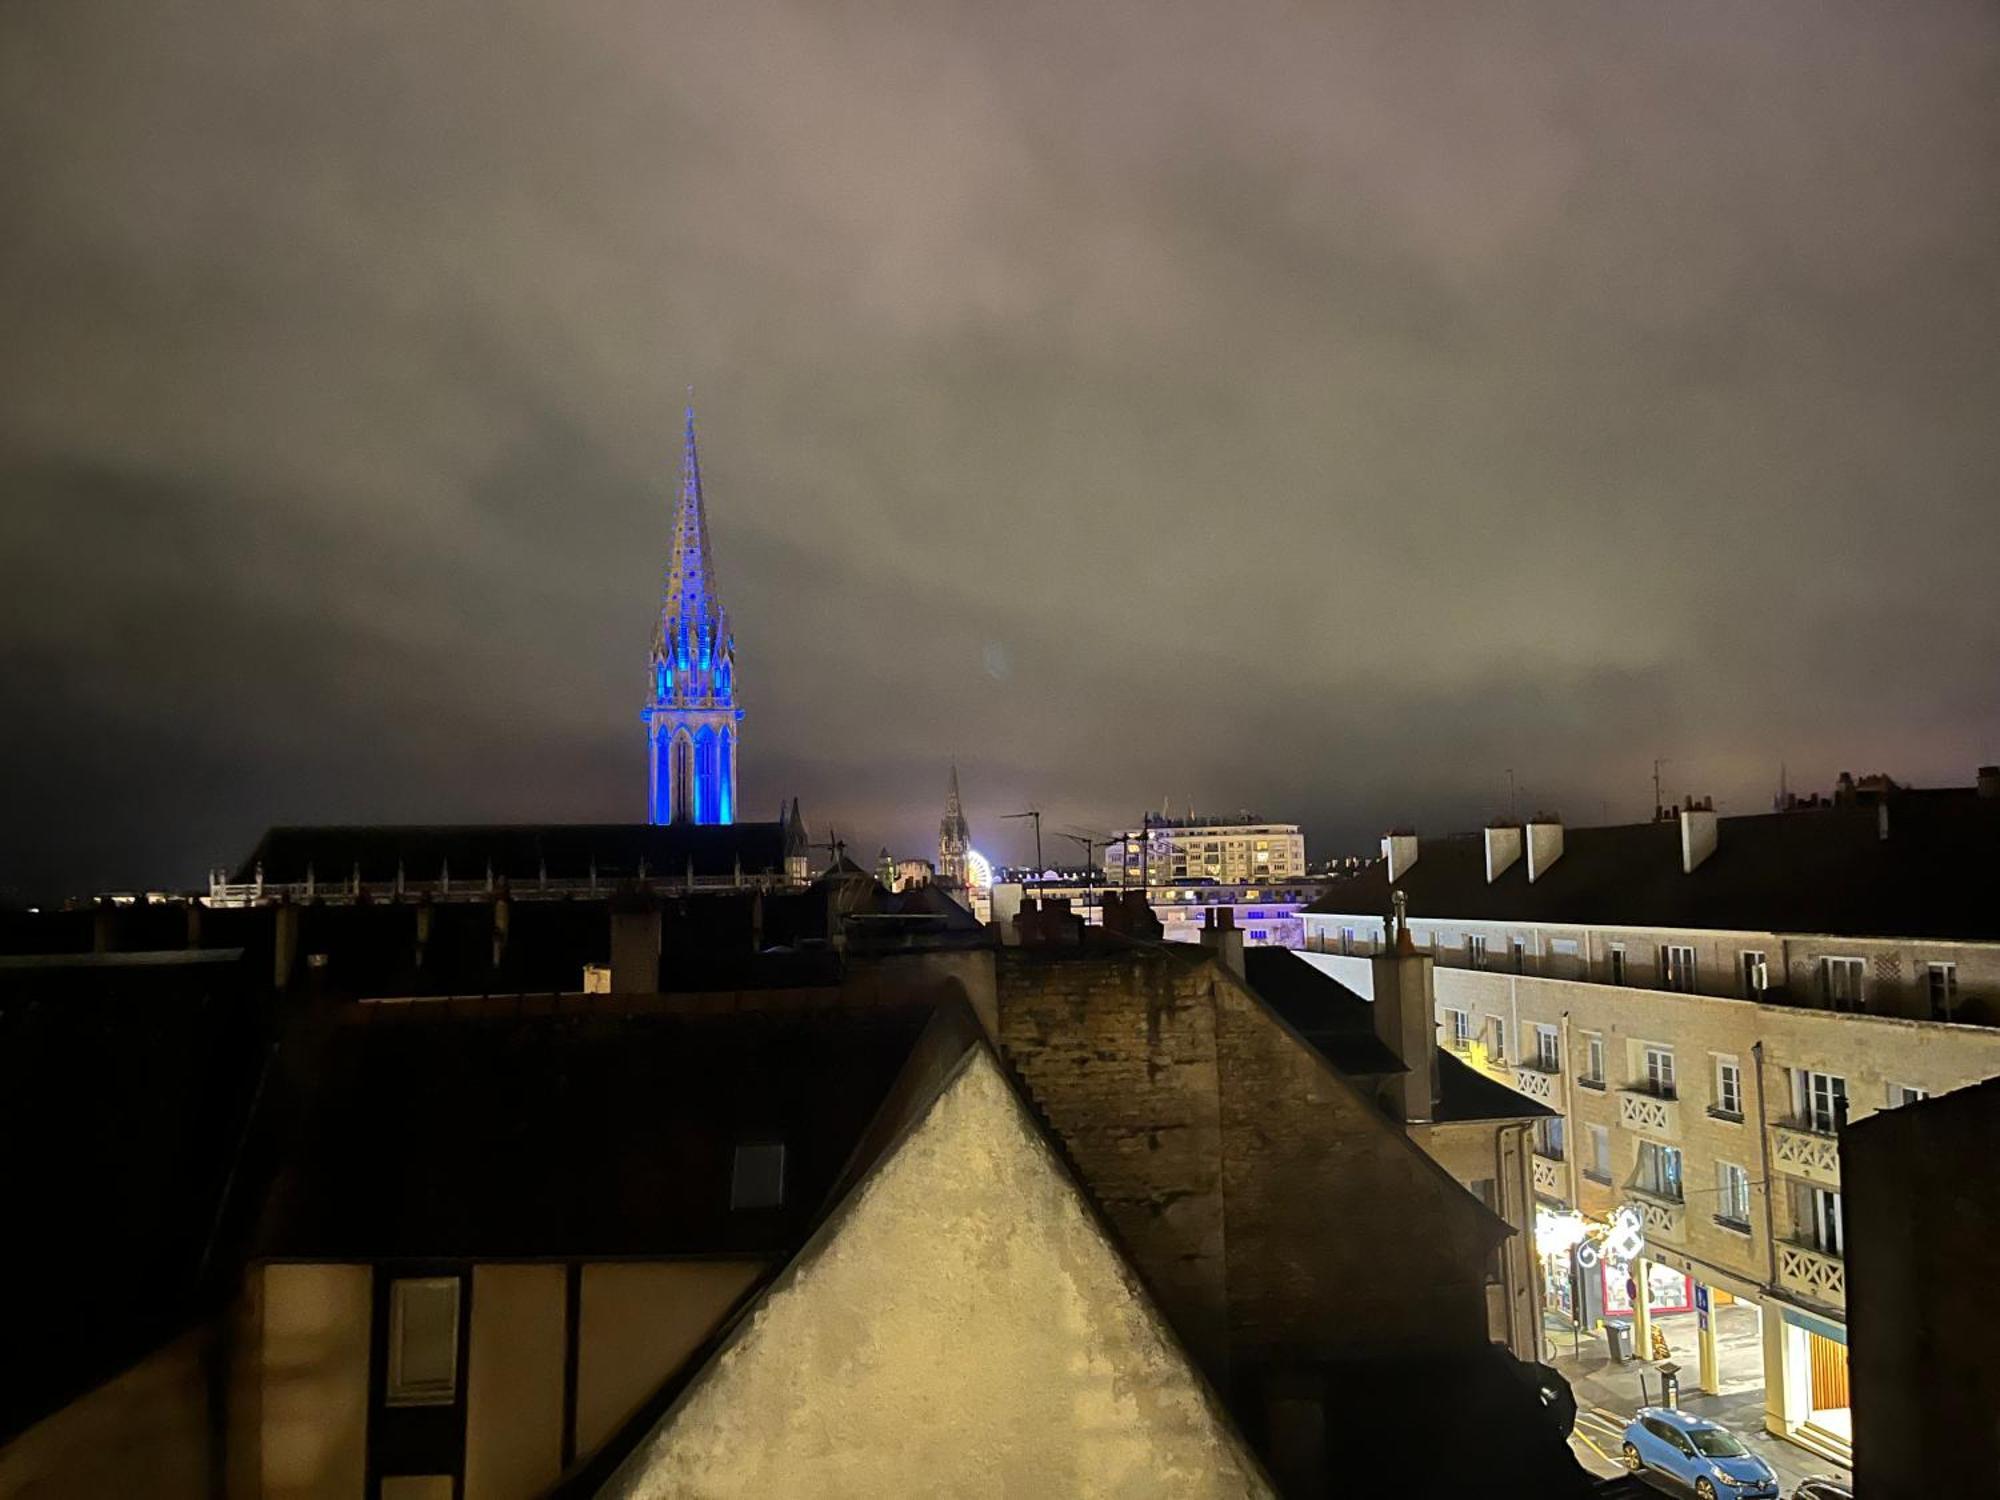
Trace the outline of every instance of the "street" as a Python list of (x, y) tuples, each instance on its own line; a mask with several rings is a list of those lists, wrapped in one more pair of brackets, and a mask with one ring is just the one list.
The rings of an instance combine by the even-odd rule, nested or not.
[[(1756, 1310), (1741, 1305), (1717, 1308), (1722, 1394), (1691, 1391), (1696, 1365), (1692, 1314), (1668, 1315), (1657, 1319), (1682, 1370), (1681, 1409), (1719, 1422), (1772, 1467), (1786, 1497), (1807, 1477), (1831, 1477), (1852, 1485), (1851, 1471), (1764, 1431), (1761, 1353)], [(1570, 1445), (1588, 1472), (1607, 1477), (1626, 1471), (1619, 1452), (1624, 1430), (1639, 1406), (1660, 1403), (1661, 1382), (1657, 1367), (1649, 1361), (1611, 1364), (1602, 1337), (1573, 1341), (1566, 1327), (1559, 1333), (1550, 1330), (1555, 1368), (1568, 1379), (1578, 1402), (1578, 1418)], [(1690, 1493), (1674, 1480), (1650, 1472), (1642, 1477), (1652, 1487), (1670, 1495)]]

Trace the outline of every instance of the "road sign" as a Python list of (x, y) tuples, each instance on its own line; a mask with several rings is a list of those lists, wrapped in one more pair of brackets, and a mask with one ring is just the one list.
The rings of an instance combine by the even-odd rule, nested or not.
[(1711, 1311), (1711, 1301), (1709, 1288), (1704, 1284), (1697, 1282), (1694, 1289), (1694, 1298), (1699, 1330), (1706, 1331), (1710, 1327)]

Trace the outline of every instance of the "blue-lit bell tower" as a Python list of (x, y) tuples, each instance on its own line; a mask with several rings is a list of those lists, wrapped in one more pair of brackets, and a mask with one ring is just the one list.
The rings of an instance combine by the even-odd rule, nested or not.
[(648, 732), (649, 821), (654, 824), (731, 824), (736, 810), (740, 709), (736, 708), (733, 636), (713, 584), (692, 405), (686, 411), (682, 478), (664, 594), (651, 652), (648, 702), (642, 715)]

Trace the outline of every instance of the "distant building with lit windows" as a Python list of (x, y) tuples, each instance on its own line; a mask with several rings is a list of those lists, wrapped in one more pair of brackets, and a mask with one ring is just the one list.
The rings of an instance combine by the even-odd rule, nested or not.
[(1111, 879), (1133, 886), (1162, 886), (1197, 881), (1246, 885), (1304, 877), (1307, 872), (1303, 836), (1297, 824), (1264, 822), (1247, 816), (1235, 819), (1176, 819), (1148, 814), (1139, 829), (1119, 830), (1106, 850), (1106, 869)]
[(740, 710), (735, 701), (734, 639), (712, 577), (692, 406), (686, 410), (682, 479), (664, 591), (649, 662), (649, 696), (642, 714), (648, 733), (649, 823), (654, 824), (726, 825), (736, 821)]

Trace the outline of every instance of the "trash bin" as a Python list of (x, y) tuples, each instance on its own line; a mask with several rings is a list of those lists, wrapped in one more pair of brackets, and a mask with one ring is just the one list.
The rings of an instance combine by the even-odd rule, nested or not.
[(1604, 1324), (1611, 1360), (1615, 1363), (1626, 1363), (1632, 1359), (1632, 1325), (1628, 1320), (1616, 1319), (1607, 1319)]

